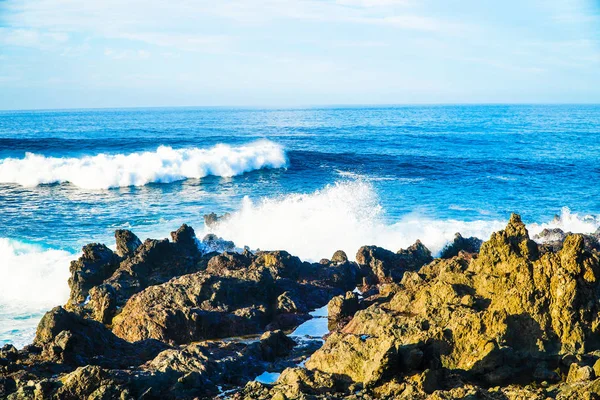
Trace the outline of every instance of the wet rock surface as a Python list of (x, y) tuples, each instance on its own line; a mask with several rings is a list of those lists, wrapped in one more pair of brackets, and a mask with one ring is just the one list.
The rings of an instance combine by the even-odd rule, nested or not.
[[(361, 247), (354, 263), (341, 251), (318, 263), (307, 263), (284, 251), (234, 252), (234, 244), (212, 235), (199, 241), (187, 224), (171, 234), (171, 239), (141, 241), (130, 231), (116, 231), (116, 252), (98, 243), (84, 247), (82, 257), (71, 264), (71, 295), (66, 305), (52, 309), (41, 319), (34, 342), (20, 351), (9, 345), (0, 348), (0, 399), (184, 399), (225, 398), (248, 399), (600, 399), (600, 257), (596, 235), (577, 235), (556, 231), (543, 232), (533, 240), (518, 215), (513, 215), (504, 230), (495, 233), (485, 242), (457, 235), (436, 260), (421, 242), (395, 253), (375, 246)], [(331, 330), (324, 340), (289, 333), (305, 321), (311, 322), (311, 311), (328, 305), (316, 314)], [(254, 379), (265, 372), (277, 381), (263, 384)]]

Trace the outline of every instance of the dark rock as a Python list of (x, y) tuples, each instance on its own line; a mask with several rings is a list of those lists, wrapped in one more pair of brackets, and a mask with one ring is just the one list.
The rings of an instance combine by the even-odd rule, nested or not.
[(203, 256), (198, 247), (193, 229), (186, 225), (184, 225), (172, 234), (173, 244), (166, 240), (147, 240), (136, 250), (135, 254), (122, 261), (117, 270), (104, 283), (111, 285), (116, 290), (116, 306), (121, 306), (134, 294), (149, 286), (163, 283), (174, 277), (192, 273), (206, 268), (206, 264), (202, 264)]
[(299, 306), (293, 298), (293, 294), (287, 291), (278, 296), (277, 301), (277, 313), (279, 314), (286, 313), (290, 313), (307, 312), (306, 307)]
[(211, 258), (208, 263), (206, 271), (212, 274), (221, 275), (225, 275), (229, 272), (238, 270), (249, 267), (253, 260), (246, 255), (232, 252), (225, 252)]
[(401, 250), (396, 253), (390, 251), (376, 246), (364, 246), (359, 249), (356, 256), (356, 260), (368, 276), (371, 276), (374, 281), (378, 283), (393, 282), (400, 282), (405, 271), (415, 271), (433, 260), (430, 252), (419, 240), (416, 243), (405, 250)]
[(303, 272), (305, 266), (298, 257), (290, 255), (287, 251), (262, 251), (256, 253), (256, 257), (253, 264), (255, 267), (264, 266), (270, 270), (274, 278), (281, 278), (298, 279)]
[(440, 258), (450, 258), (454, 257), (458, 255), (460, 251), (464, 251), (468, 253), (478, 253), (483, 242), (483, 241), (475, 237), (463, 238), (460, 233), (456, 233), (453, 242), (445, 246), (443, 250), (441, 251)]
[(142, 243), (138, 237), (129, 230), (115, 230), (116, 248), (116, 254), (122, 257), (127, 257), (133, 255), (138, 247), (142, 245)]
[(214, 228), (219, 222), (224, 221), (230, 218), (230, 214), (226, 213), (219, 217), (216, 213), (212, 212), (209, 214), (207, 214), (203, 216), (205, 225), (209, 228)]
[(213, 252), (218, 252), (216, 253), (225, 252), (230, 252), (235, 251), (235, 246), (234, 242), (225, 240), (213, 234), (208, 234), (204, 236), (201, 242), (201, 246), (206, 253)]
[(425, 247), (419, 239), (414, 244), (410, 246), (406, 249), (402, 249), (397, 252), (400, 260), (404, 261), (407, 269), (412, 270), (417, 270), (426, 264), (430, 263), (433, 259), (430, 250)]
[(0, 348), (0, 357), (12, 362), (16, 361), (19, 355), (18, 350), (11, 344), (7, 344)]
[(61, 307), (56, 307), (44, 315), (37, 329), (34, 344), (42, 349), (42, 355), (45, 359), (76, 366), (90, 364), (126, 367), (132, 365), (139, 365), (162, 350), (166, 346), (150, 341), (133, 345), (117, 337), (103, 325), (99, 322), (83, 318), (76, 314), (67, 311)]
[(189, 225), (183, 224), (179, 229), (171, 233), (172, 241), (180, 247), (188, 248), (192, 253), (196, 252), (198, 250), (197, 245), (197, 241), (194, 230)]
[(550, 229), (546, 228), (532, 238), (535, 240), (543, 241), (541, 242), (554, 241), (563, 242), (567, 235), (562, 229), (558, 228), (554, 228)]
[(287, 356), (291, 350), (295, 345), (297, 344), (280, 330), (276, 330), (274, 331), (268, 331), (263, 334), (260, 339), (260, 346), (262, 354), (262, 358), (267, 361), (272, 361), (279, 357)]
[(71, 291), (69, 301), (69, 305), (75, 306), (85, 301), (88, 294), (89, 289), (101, 283), (106, 279), (111, 276), (118, 266), (119, 258), (112, 250), (102, 244), (89, 244), (83, 247), (83, 254), (78, 260), (71, 262), (70, 268), (71, 276), (68, 281)]
[(358, 311), (359, 307), (358, 297), (356, 293), (348, 291), (344, 296), (337, 296), (331, 299), (331, 300), (328, 304), (328, 318), (332, 320), (340, 320), (344, 318), (351, 317)]
[(7, 396), (11, 393), (15, 392), (17, 388), (15, 381), (12, 378), (8, 377), (0, 377), (0, 397), (3, 398), (7, 398)]
[(117, 311), (117, 307), (116, 292), (113, 286), (106, 284), (101, 284), (90, 289), (89, 294), (89, 301), (85, 306), (85, 308), (90, 310), (91, 318), (104, 324), (110, 324)]

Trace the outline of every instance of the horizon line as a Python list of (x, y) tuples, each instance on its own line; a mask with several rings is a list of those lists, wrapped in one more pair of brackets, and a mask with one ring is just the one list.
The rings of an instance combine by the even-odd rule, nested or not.
[(9, 112), (49, 112), (72, 111), (92, 111), (115, 110), (136, 110), (159, 109), (221, 109), (274, 110), (296, 110), (309, 109), (378, 108), (411, 107), (478, 106), (599, 106), (600, 102), (455, 102), (457, 103), (443, 102), (438, 103), (432, 102), (427, 102), (419, 103), (414, 103), (343, 103), (292, 105), (180, 105), (144, 106), (118, 106), (96, 107), (71, 107), (41, 108), (0, 108), (0, 112), (4, 113)]

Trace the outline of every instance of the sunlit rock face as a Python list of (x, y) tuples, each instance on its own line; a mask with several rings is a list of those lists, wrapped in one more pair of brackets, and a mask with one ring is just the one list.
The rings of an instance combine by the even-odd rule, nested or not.
[[(358, 312), (344, 328), (329, 337), (323, 347), (310, 357), (304, 373), (284, 373), (270, 393), (294, 394), (298, 392), (323, 395), (336, 392), (349, 394), (358, 391), (374, 398), (383, 395), (395, 398), (425, 398), (435, 390), (445, 391), (445, 396), (432, 398), (461, 398), (488, 393), (488, 387), (501, 385), (502, 398), (547, 398), (546, 389), (520, 386), (535, 382), (543, 382), (545, 387), (555, 384), (553, 395), (561, 399), (600, 389), (600, 379), (595, 381), (594, 363), (599, 359), (600, 340), (600, 255), (585, 235), (565, 235), (558, 251), (540, 251), (517, 214), (513, 214), (505, 229), (495, 233), (482, 246), (478, 254), (459, 251), (455, 257), (435, 260), (415, 272), (405, 271), (398, 285), (386, 288), (385, 298)], [(248, 398), (260, 398), (258, 388), (246, 387)], [(323, 374), (334, 382), (324, 384)]]

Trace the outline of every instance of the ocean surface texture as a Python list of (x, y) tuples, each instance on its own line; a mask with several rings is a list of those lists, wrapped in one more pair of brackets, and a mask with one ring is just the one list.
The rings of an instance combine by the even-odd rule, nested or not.
[(193, 225), (199, 238), (211, 231), (203, 226), (203, 214), (231, 212), (232, 217), (213, 230), (216, 234), (252, 249), (284, 249), (309, 261), (329, 257), (339, 248), (353, 256), (361, 245), (376, 244), (395, 251), (420, 239), (435, 253), (457, 233), (487, 239), (492, 231), (502, 228), (511, 212), (520, 212), (532, 235), (546, 227), (558, 227), (571, 232), (594, 232), (600, 223), (600, 106), (497, 106), (449, 106), (362, 108), (257, 109), (202, 108), (0, 112), (0, 343), (27, 344), (33, 337), (39, 317), (51, 307), (65, 303), (68, 296), (69, 263), (87, 242), (103, 242), (114, 247), (114, 229), (132, 229), (141, 239), (165, 237), (183, 223)]

